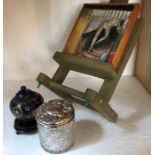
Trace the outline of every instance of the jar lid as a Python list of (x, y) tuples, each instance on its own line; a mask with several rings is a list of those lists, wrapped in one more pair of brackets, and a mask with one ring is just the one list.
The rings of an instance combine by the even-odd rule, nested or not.
[(52, 100), (48, 102), (43, 104), (40, 106), (39, 107), (36, 111), (35, 115), (37, 122), (42, 123), (40, 124), (48, 125), (59, 126), (65, 124), (70, 121), (74, 118), (74, 109), (71, 103), (65, 100), (57, 99), (56, 100)]
[(26, 101), (24, 102), (29, 102), (33, 100), (34, 101), (38, 99), (39, 101), (41, 97), (41, 102), (43, 100), (42, 96), (38, 93), (26, 88), (26, 86), (21, 86), (20, 90), (17, 92), (15, 96), (12, 100), (14, 100), (14, 102), (18, 102), (17, 101), (21, 102)]

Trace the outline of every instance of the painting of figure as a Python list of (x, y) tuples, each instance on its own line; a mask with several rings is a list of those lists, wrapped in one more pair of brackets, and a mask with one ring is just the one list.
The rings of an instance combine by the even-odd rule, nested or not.
[(118, 45), (120, 41), (126, 26), (131, 12), (129, 11), (108, 11), (96, 11), (95, 9), (95, 12), (92, 16), (92, 18), (87, 28), (83, 34), (81, 38), (81, 40), (77, 49), (77, 55), (87, 57), (87, 58), (100, 60), (106, 62), (112, 62), (114, 56)]

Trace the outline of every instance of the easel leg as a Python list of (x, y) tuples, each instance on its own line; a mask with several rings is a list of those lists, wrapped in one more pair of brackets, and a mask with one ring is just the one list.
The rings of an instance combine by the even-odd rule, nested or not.
[(63, 82), (65, 79), (69, 71), (69, 69), (67, 69), (67, 68), (60, 65), (57, 70), (52, 79), (53, 81), (59, 83), (59, 84), (63, 83)]
[(120, 79), (117, 79), (113, 80), (105, 80), (102, 85), (99, 91), (100, 96), (101, 95), (105, 102), (106, 103), (108, 104), (113, 94), (119, 80)]
[(90, 106), (106, 118), (110, 121), (114, 122), (116, 121), (118, 116), (116, 112), (112, 109), (110, 105), (106, 103), (102, 97), (99, 93), (91, 89), (87, 89), (85, 96), (86, 99), (90, 101)]

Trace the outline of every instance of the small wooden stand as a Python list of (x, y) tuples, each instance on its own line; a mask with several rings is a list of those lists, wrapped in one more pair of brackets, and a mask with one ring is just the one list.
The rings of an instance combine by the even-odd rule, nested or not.
[[(110, 121), (115, 122), (118, 116), (116, 112), (113, 110), (109, 104), (111, 98), (119, 80), (125, 67), (130, 56), (135, 46), (143, 26), (143, 20), (138, 18), (132, 31), (124, 50), (123, 55), (116, 70), (113, 68), (112, 64), (108, 63), (77, 56), (74, 53), (76, 47), (79, 42), (80, 37), (84, 29), (81, 27), (77, 36), (77, 29), (79, 29), (79, 19), (75, 24), (63, 52), (56, 52), (53, 57), (58, 64), (60, 65), (57, 70), (52, 79), (46, 75), (42, 73), (38, 74), (37, 80), (39, 84), (43, 85), (55, 93), (59, 96), (67, 100), (76, 102), (85, 106), (86, 107), (90, 107), (98, 112)], [(68, 87), (63, 85), (62, 84), (67, 75), (70, 69), (71, 70), (95, 76), (104, 79), (104, 81), (99, 91), (99, 92), (88, 88), (85, 92), (82, 92)], [(85, 23), (87, 20), (85, 18)], [(83, 21), (83, 26), (85, 25)]]

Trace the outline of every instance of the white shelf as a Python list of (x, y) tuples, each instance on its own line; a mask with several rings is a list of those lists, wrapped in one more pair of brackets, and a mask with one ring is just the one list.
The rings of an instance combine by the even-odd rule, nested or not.
[[(70, 155), (147, 155), (151, 154), (150, 151), (151, 128), (150, 103), (150, 96), (137, 80), (133, 77), (123, 77), (120, 81), (110, 103), (114, 110), (116, 110), (119, 115), (119, 117), (116, 123), (112, 123), (108, 121), (99, 114), (91, 110), (79, 105), (74, 103), (74, 105), (76, 112), (76, 141), (73, 147), (69, 151), (63, 154)], [(4, 133), (4, 155), (48, 155), (49, 153), (45, 152), (42, 148), (39, 141), (38, 133), (30, 135), (16, 135), (14, 128), (13, 129), (14, 118), (9, 109), (9, 103), (11, 99), (19, 89), (21, 85), (25, 85), (31, 89), (39, 92), (42, 94), (46, 101), (51, 99), (58, 98), (58, 97), (44, 87), (43, 86), (39, 89), (36, 88), (36, 82), (32, 81), (4, 81), (4, 119), (3, 123)], [(101, 85), (101, 80), (89, 78), (69, 78), (64, 83), (80, 90), (85, 90), (89, 84), (89, 87), (97, 90)]]

